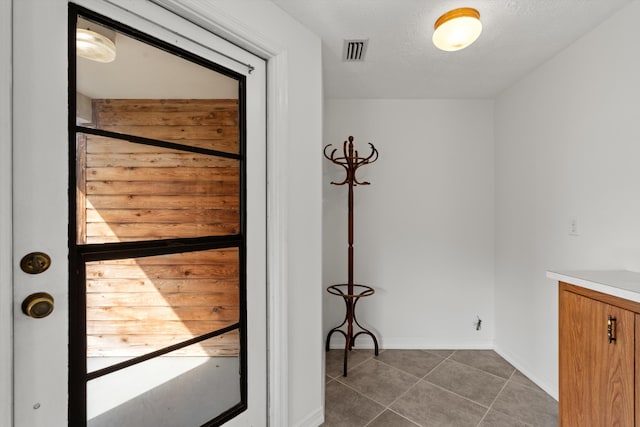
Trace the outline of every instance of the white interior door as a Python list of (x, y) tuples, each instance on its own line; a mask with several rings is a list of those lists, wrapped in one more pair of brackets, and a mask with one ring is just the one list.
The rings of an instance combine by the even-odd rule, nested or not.
[[(76, 418), (78, 401), (70, 404), (69, 395), (91, 399), (93, 393), (102, 402), (110, 395), (114, 403), (96, 411), (101, 422), (87, 425), (143, 425), (150, 419), (150, 425), (206, 425), (208, 414), (197, 414), (212, 405), (188, 406), (185, 396), (202, 394), (198, 386), (208, 390), (221, 386), (212, 380), (203, 385), (203, 376), (192, 369), (184, 358), (161, 362), (154, 368), (140, 362), (136, 382), (121, 381), (117, 376), (129, 378), (132, 371), (113, 373), (114, 382), (92, 383), (80, 394), (74, 388), (78, 385), (70, 381), (69, 369), (90, 371), (93, 361), (87, 361), (86, 342), (82, 354), (69, 350), (69, 334), (77, 329), (76, 317), (69, 318), (69, 285), (78, 286), (74, 279), (79, 269), (85, 274), (104, 260), (89, 257), (79, 266), (76, 249), (70, 251), (69, 236), (75, 235), (68, 225), (76, 223), (76, 212), (70, 212), (69, 197), (77, 197), (77, 181), (70, 182), (70, 164), (76, 157), (70, 150), (70, 135), (76, 140), (75, 116), (69, 121), (69, 104), (76, 95), (69, 90), (69, 51), (68, 47), (69, 9), (66, 0), (22, 0), (13, 2), (13, 188), (14, 320), (14, 420), (17, 427), (80, 425), (86, 420)], [(170, 46), (175, 46), (204, 61), (221, 67), (238, 77), (243, 90), (239, 101), (241, 113), (239, 139), (245, 142), (239, 156), (245, 174), (239, 183), (245, 194), (241, 197), (242, 227), (238, 233), (244, 238), (239, 257), (245, 305), (240, 309), (238, 334), (246, 337), (246, 351), (235, 359), (235, 368), (247, 366), (242, 372), (247, 381), (241, 384), (247, 409), (233, 416), (225, 425), (259, 426), (267, 424), (266, 280), (265, 177), (266, 154), (265, 63), (260, 59), (148, 2), (78, 0), (80, 6)], [(24, 272), (20, 264), (26, 254), (43, 253), (50, 257), (50, 267), (41, 273), (31, 274)], [(113, 263), (126, 263), (143, 258), (150, 263), (166, 265), (164, 258), (178, 252), (114, 256)], [(46, 310), (49, 296), (53, 299), (53, 311), (47, 317), (35, 318), (25, 315), (25, 301), (32, 295), (40, 296), (33, 307), (36, 315)], [(160, 402), (163, 388), (178, 386), (171, 402)], [(38, 267), (42, 258), (26, 257), (26, 264)], [(116, 407), (127, 408), (125, 416), (109, 410)], [(181, 411), (191, 413), (191, 418), (175, 418)], [(72, 307), (71, 313), (86, 312), (84, 301), (82, 308)], [(171, 373), (179, 364), (181, 369), (179, 378)], [(226, 359), (213, 364), (217, 370), (226, 363)], [(157, 378), (158, 367), (166, 373), (165, 377)], [(76, 268), (69, 272), (70, 255)], [(81, 316), (82, 328), (86, 329), (87, 319)], [(186, 255), (207, 252), (193, 249)], [(146, 381), (151, 385), (134, 389)], [(176, 80), (185, 80), (183, 75), (175, 75)], [(163, 162), (162, 156), (149, 161)], [(192, 162), (200, 161), (195, 153)]]

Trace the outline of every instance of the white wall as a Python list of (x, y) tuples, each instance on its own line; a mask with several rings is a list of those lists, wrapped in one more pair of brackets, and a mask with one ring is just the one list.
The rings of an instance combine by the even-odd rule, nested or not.
[[(361, 155), (368, 154), (368, 142), (374, 143), (380, 154), (378, 162), (360, 169), (358, 178), (372, 182), (370, 186), (355, 187), (355, 282), (374, 286), (376, 294), (358, 303), (357, 314), (362, 323), (373, 328), (384, 348), (491, 348), (493, 336), (494, 203), (493, 102), (489, 100), (342, 100), (326, 100), (324, 143), (340, 148), (351, 134)], [(323, 285), (347, 282), (347, 188), (328, 184), (345, 179), (343, 169), (324, 160), (324, 188)], [(325, 293), (325, 334), (344, 318), (344, 304), (339, 298)], [(477, 314), (483, 319), (482, 329), (478, 332), (473, 325)], [(335, 334), (331, 340), (334, 348), (345, 341)], [(361, 337), (356, 344), (371, 346), (369, 337)]]
[[(544, 275), (548, 269), (640, 269), (640, 109), (637, 104), (640, 97), (640, 59), (637, 43), (640, 38), (640, 1), (635, 1), (498, 97), (495, 110), (496, 157), (496, 349), (553, 395), (557, 397), (558, 380), (557, 285)], [(577, 220), (578, 236), (569, 236), (571, 219)]]

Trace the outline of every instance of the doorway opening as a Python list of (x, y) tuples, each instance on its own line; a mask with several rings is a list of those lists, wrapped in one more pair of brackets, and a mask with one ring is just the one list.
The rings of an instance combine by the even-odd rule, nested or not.
[[(129, 425), (218, 425), (247, 409), (246, 245), (245, 76), (81, 7), (69, 5), (69, 128), (70, 142), (69, 247), (70, 421), (86, 420), (87, 425), (96, 427), (120, 420)], [(101, 62), (79, 56), (76, 51), (76, 30), (92, 31), (113, 41), (116, 52), (113, 62)]]

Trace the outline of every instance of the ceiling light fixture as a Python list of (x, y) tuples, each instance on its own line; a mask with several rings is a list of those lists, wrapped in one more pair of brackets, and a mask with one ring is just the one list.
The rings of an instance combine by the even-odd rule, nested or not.
[(482, 25), (480, 21), (480, 14), (476, 9), (470, 8), (458, 8), (447, 12), (438, 18), (434, 25), (433, 42), (436, 47), (445, 51), (456, 51), (465, 48), (474, 42), (479, 36), (482, 30)]
[(76, 51), (77, 55), (91, 60), (103, 63), (113, 62), (116, 56), (116, 47), (114, 43), (110, 38), (91, 30), (78, 28), (76, 31)]

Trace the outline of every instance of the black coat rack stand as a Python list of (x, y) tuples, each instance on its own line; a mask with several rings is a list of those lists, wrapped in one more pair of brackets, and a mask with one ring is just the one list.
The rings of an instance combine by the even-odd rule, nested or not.
[[(336, 332), (341, 333), (345, 338), (343, 376), (347, 377), (347, 370), (348, 352), (352, 350), (356, 338), (362, 334), (370, 336), (373, 340), (376, 357), (379, 353), (377, 339), (373, 333), (362, 326), (358, 321), (355, 314), (356, 305), (360, 298), (373, 295), (376, 291), (370, 286), (354, 284), (354, 265), (353, 232), (354, 228), (353, 209), (353, 190), (356, 185), (369, 185), (369, 182), (359, 182), (356, 177), (356, 170), (364, 165), (370, 164), (376, 161), (379, 155), (373, 144), (369, 143), (371, 151), (368, 157), (359, 157), (358, 151), (354, 150), (353, 137), (349, 136), (348, 140), (343, 143), (343, 156), (336, 157), (337, 147), (327, 154), (330, 144), (324, 147), (324, 156), (333, 163), (342, 166), (346, 172), (346, 178), (341, 182), (330, 182), (334, 185), (348, 185), (348, 282), (344, 284), (336, 284), (328, 287), (327, 290), (330, 294), (342, 297), (346, 306), (346, 313), (343, 322), (328, 333), (326, 340), (325, 350), (329, 352), (331, 336)], [(361, 330), (354, 334), (354, 323)], [(346, 324), (346, 332), (341, 329)]]

